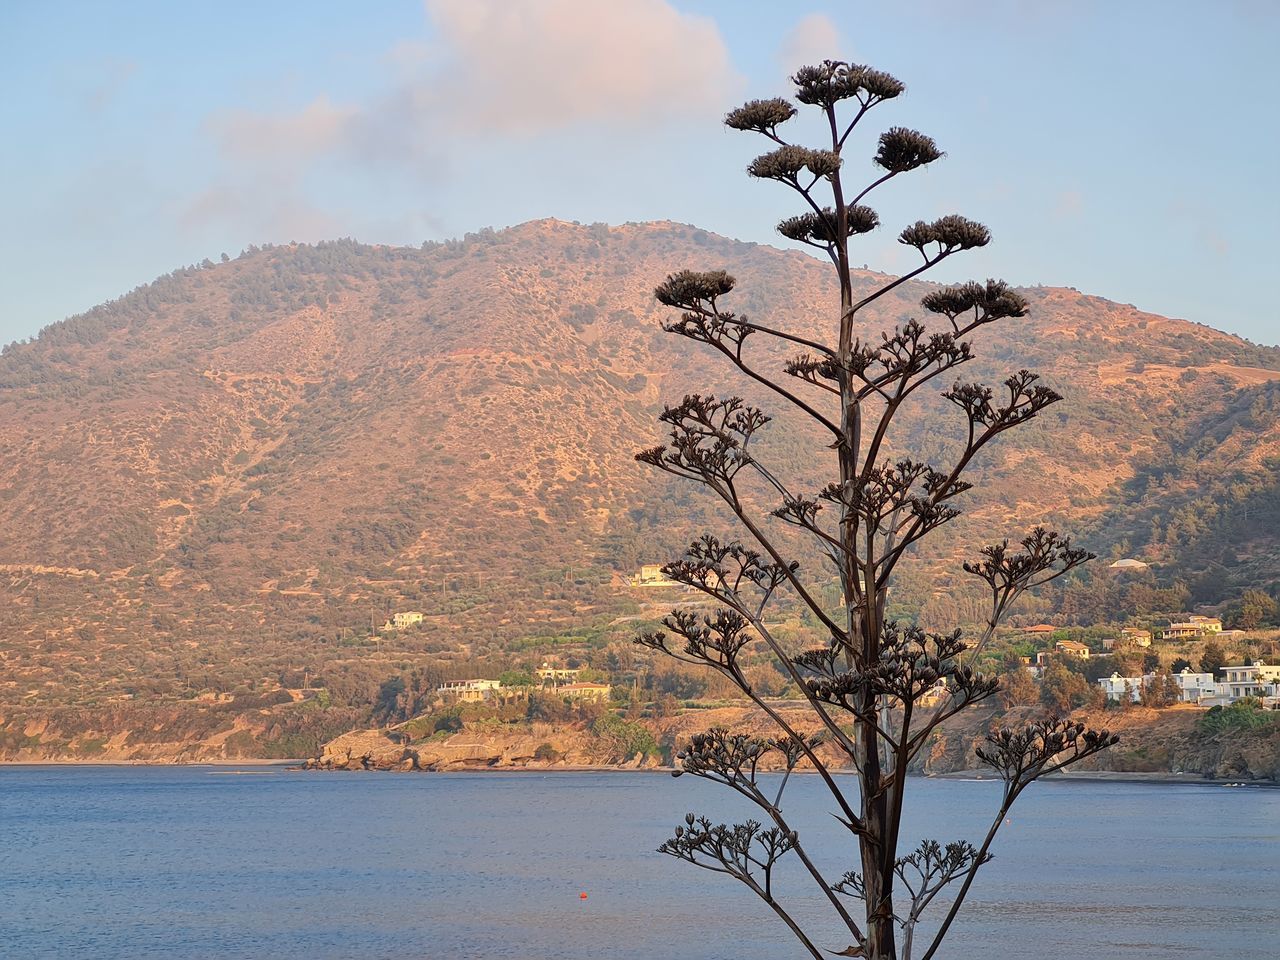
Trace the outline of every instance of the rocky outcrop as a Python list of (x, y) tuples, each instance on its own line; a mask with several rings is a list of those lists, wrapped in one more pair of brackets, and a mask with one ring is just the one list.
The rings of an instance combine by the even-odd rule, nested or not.
[(316, 746), (352, 724), (357, 712), (339, 708), (320, 708), (296, 691), (281, 690), (267, 695), (209, 700), (191, 700), (153, 704), (130, 702), (73, 710), (29, 708), (9, 710), (0, 707), (0, 762), (29, 763), (196, 763), (298, 758), (316, 751)]
[[(403, 727), (349, 732), (326, 744), (318, 756), (306, 764), (309, 769), (436, 771), (533, 768), (548, 769), (599, 768), (622, 769), (655, 769), (662, 761), (656, 756), (618, 757), (584, 725), (482, 723), (452, 734), (411, 741)], [(1106, 728), (1121, 735), (1121, 743), (1071, 769), (1080, 773), (1176, 774), (1228, 780), (1280, 780), (1280, 722), (1250, 731), (1207, 734), (1198, 723), (1205, 711), (1187, 706), (1156, 710), (1136, 707), (1129, 709), (1078, 713), (1075, 717), (1093, 727)], [(916, 761), (913, 772), (934, 775), (986, 770), (974, 754), (993, 725), (1019, 726), (1042, 716), (1040, 708), (1017, 708), (1002, 712), (994, 706), (970, 710), (937, 730)], [(646, 721), (668, 760), (693, 734), (718, 726), (766, 737), (777, 735), (771, 720), (759, 710), (740, 707), (690, 711), (668, 718)], [(781, 713), (798, 731), (815, 732), (812, 714), (798, 704), (781, 707)], [(819, 752), (833, 769), (841, 766), (841, 756), (828, 744)], [(778, 757), (766, 756), (761, 769), (776, 765)]]
[[(410, 740), (403, 724), (393, 728), (353, 731), (328, 742), (318, 756), (306, 763), (308, 769), (335, 770), (407, 770), (444, 771), (527, 768), (546, 769), (606, 768), (611, 769), (658, 769), (694, 734), (718, 725), (767, 737), (778, 734), (769, 717), (756, 708), (728, 707), (687, 712), (673, 717), (644, 721), (661, 747), (662, 756), (652, 754), (616, 755), (614, 746), (596, 737), (586, 723), (562, 724), (541, 723), (479, 724), (450, 735), (438, 735), (419, 740)], [(782, 711), (798, 730), (816, 732), (816, 724), (806, 710), (783, 707)], [(831, 766), (838, 766), (841, 758), (827, 746), (821, 749)], [(770, 755), (761, 762), (761, 769), (768, 769), (780, 760)]]
[[(338, 770), (413, 770), (439, 771), (529, 767), (556, 768), (614, 766), (589, 731), (582, 727), (536, 723), (505, 725), (481, 725), (452, 734), (411, 741), (402, 727), (353, 731), (327, 743), (319, 755), (305, 765), (311, 769)], [(625, 764), (634, 767), (657, 764), (657, 758), (629, 757)]]

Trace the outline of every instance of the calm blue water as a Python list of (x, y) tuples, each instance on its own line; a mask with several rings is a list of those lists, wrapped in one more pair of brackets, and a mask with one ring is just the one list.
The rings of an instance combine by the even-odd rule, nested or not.
[[(459, 775), (331, 774), (215, 768), (52, 768), (0, 767), (0, 955), (13, 958), (371, 960), (417, 958), (768, 960), (801, 955), (783, 926), (738, 883), (651, 852), (688, 809), (742, 818), (746, 809), (709, 783), (644, 774), (507, 774)], [(1280, 936), (1280, 791), (1199, 785), (1037, 784), (1023, 797), (940, 957), (976, 958), (1276, 958)], [(940, 839), (979, 838), (997, 796), (992, 783), (919, 780), (914, 785), (913, 831), (931, 823)], [(806, 776), (788, 788), (789, 811), (798, 824), (820, 811), (821, 783)], [(844, 868), (839, 828), (828, 822), (806, 836), (837, 874)], [(817, 916), (824, 905), (790, 874), (782, 888), (799, 913)]]

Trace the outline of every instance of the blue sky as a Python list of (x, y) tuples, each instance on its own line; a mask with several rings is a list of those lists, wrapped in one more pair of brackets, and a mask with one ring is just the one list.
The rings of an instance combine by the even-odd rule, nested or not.
[(999, 276), (1016, 283), (1065, 285), (1272, 344), (1280, 342), (1270, 230), (1279, 220), (1276, 45), (1280, 6), (1268, 0), (1065, 2), (1030, 0), (793, 3), (692, 0), (414, 0), (194, 4), (8, 1), (0, 5), (0, 223), (0, 342), (14, 341), (179, 266), (255, 244), (352, 236), (367, 242), (417, 243), (549, 216), (585, 222), (675, 219), (734, 237), (786, 246), (772, 226), (796, 207), (782, 186), (749, 181), (741, 171), (765, 142), (721, 128), (718, 118), (745, 99), (787, 93), (786, 74), (797, 65), (831, 55), (887, 69), (908, 83), (908, 95), (873, 112), (845, 162), (850, 171), (872, 153), (875, 133), (893, 124), (916, 127), (935, 137), (948, 157), (892, 185), (876, 203), (886, 226), (865, 241), (860, 261), (891, 272), (909, 263), (893, 236), (905, 223), (954, 211), (989, 224), (996, 242), (938, 279)]

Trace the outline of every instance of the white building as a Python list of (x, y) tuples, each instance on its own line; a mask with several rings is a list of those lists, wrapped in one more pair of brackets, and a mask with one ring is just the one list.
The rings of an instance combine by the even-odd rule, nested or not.
[(580, 668), (571, 668), (556, 666), (544, 661), (541, 667), (536, 670), (536, 674), (542, 685), (550, 685), (575, 682), (581, 672)]
[(1149, 570), (1149, 565), (1145, 562), (1132, 558), (1124, 558), (1116, 561), (1109, 565), (1109, 569), (1120, 572), (1143, 572)]
[(1173, 680), (1177, 683), (1180, 691), (1180, 702), (1189, 703), (1197, 703), (1224, 695), (1221, 685), (1216, 683), (1212, 673), (1193, 673), (1190, 668), (1186, 667), (1181, 672), (1171, 675)]
[(396, 613), (382, 625), (382, 631), (404, 630), (422, 624), (425, 615), (419, 611), (405, 611)]
[[(1211, 673), (1194, 673), (1187, 667), (1179, 673), (1169, 675), (1179, 689), (1179, 702), (1197, 704), (1228, 696), (1225, 685), (1216, 683)], [(1108, 678), (1097, 681), (1110, 702), (1122, 702), (1127, 695), (1131, 702), (1139, 702), (1144, 689), (1156, 681), (1157, 673), (1151, 672), (1140, 676), (1124, 677), (1115, 672)]]
[(501, 681), (488, 679), (471, 679), (467, 680), (449, 681), (440, 685), (435, 692), (442, 696), (467, 702), (472, 702), (488, 700), (497, 696), (501, 688)]
[(1280, 696), (1280, 665), (1268, 665), (1259, 660), (1249, 665), (1228, 666), (1223, 668), (1224, 680), (1227, 695), (1233, 700), (1243, 697), (1271, 697)]
[[(1217, 682), (1211, 673), (1195, 673), (1188, 667), (1170, 677), (1179, 688), (1179, 702), (1203, 706), (1228, 705), (1243, 697), (1261, 697), (1267, 706), (1280, 701), (1280, 666), (1267, 665), (1258, 660), (1255, 664), (1223, 667), (1224, 680)], [(1122, 702), (1126, 696), (1133, 702), (1139, 702), (1143, 688), (1155, 681), (1156, 673), (1150, 673), (1134, 677), (1123, 677), (1114, 672), (1111, 677), (1097, 681), (1109, 702)]]
[(679, 582), (672, 579), (664, 573), (662, 564), (643, 564), (638, 573), (629, 580), (634, 587), (665, 587), (682, 586)]
[(1130, 702), (1139, 702), (1143, 677), (1123, 677), (1114, 672), (1109, 678), (1100, 679), (1098, 683), (1106, 696), (1108, 702), (1122, 702), (1127, 697)]

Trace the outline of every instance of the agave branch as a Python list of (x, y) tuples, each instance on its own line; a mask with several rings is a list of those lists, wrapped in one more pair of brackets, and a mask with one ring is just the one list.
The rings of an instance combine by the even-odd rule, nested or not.
[[(911, 854), (895, 859), (892, 870), (912, 899), (905, 915), (895, 914), (895, 918), (904, 930), (902, 960), (910, 960), (914, 930), (926, 909), (943, 888), (976, 867), (991, 860), (991, 854), (982, 854), (967, 841), (952, 841), (944, 846), (935, 840), (926, 839)], [(837, 892), (847, 897), (858, 899), (865, 899), (865, 885), (859, 872), (849, 870), (835, 887)]]
[(811, 534), (839, 574), (843, 568), (843, 564), (849, 554), (846, 545), (822, 526), (817, 519), (823, 507), (816, 499), (788, 494), (784, 496), (782, 505), (771, 512), (771, 516)]
[(782, 336), (776, 331), (751, 323), (731, 312), (715, 310), (699, 309), (685, 312), (677, 321), (664, 324), (664, 330), (710, 346), (726, 357), (745, 374), (773, 391), (835, 434), (839, 433), (838, 427), (811, 405), (789, 390), (762, 374), (747, 362), (743, 355), (743, 345), (753, 332), (762, 332), (772, 336)]
[(793, 848), (794, 838), (775, 828), (764, 830), (758, 821), (749, 820), (741, 824), (713, 824), (709, 818), (696, 816), (691, 813), (685, 816), (685, 825), (676, 827), (673, 837), (662, 844), (658, 851), (711, 871), (729, 875), (743, 883), (767, 904), (789, 927), (811, 955), (820, 960), (825, 956), (774, 896), (772, 886), (773, 868), (780, 858)]
[(1027, 591), (1043, 585), (1071, 571), (1095, 557), (1091, 552), (1071, 547), (1071, 539), (1037, 526), (1021, 542), (1021, 550), (1010, 551), (1008, 540), (982, 548), (979, 561), (963, 563), (964, 571), (980, 578), (988, 585), (991, 597), (991, 609), (982, 638), (975, 648), (975, 655), (993, 635), (996, 627), (1017, 598)]
[[(807, 743), (776, 710), (755, 692), (746, 678), (738, 661), (739, 652), (750, 640), (747, 625), (759, 636), (805, 694), (816, 714), (835, 741), (852, 760), (856, 755), (854, 744), (808, 689), (804, 685), (803, 678), (758, 614), (752, 614), (735, 595), (725, 592), (723, 581), (715, 587), (704, 579), (692, 577), (687, 582), (728, 604), (731, 609), (717, 611), (713, 617), (700, 616), (690, 611), (675, 610), (663, 620), (663, 625), (685, 641), (683, 650), (678, 652), (671, 650), (664, 632), (646, 633), (636, 638), (638, 643), (689, 663), (709, 666), (730, 680), (767, 714), (788, 736), (802, 744)], [(845, 800), (825, 766), (813, 750), (805, 746), (804, 752), (838, 800), (850, 830), (860, 830), (860, 820)]]
[(731, 825), (723, 824), (714, 825), (710, 819), (689, 813), (685, 818), (685, 826), (676, 826), (673, 837), (658, 847), (659, 851), (698, 866), (728, 874), (745, 883), (768, 901), (772, 900), (771, 877), (774, 865), (793, 847), (793, 838), (774, 828), (764, 830), (760, 822), (753, 820)]
[(849, 306), (845, 312), (848, 322), (861, 311), (909, 281), (925, 273), (962, 249), (968, 249), (956, 246), (939, 248), (929, 253), (923, 246), (919, 248), (924, 258), (924, 263), (883, 285)]
[(1060, 719), (1050, 719), (1033, 723), (1018, 731), (1002, 729), (986, 736), (988, 747), (977, 749), (976, 754), (981, 761), (995, 770), (1006, 783), (1005, 795), (1009, 803), (1028, 785), (1041, 776), (1058, 771), (1118, 742), (1118, 737), (1105, 730), (1097, 731), (1087, 729), (1084, 724)]
[(960, 876), (967, 875), (992, 858), (988, 852), (980, 852), (966, 841), (949, 842), (944, 849), (935, 840), (925, 840), (914, 853), (897, 861), (895, 871), (912, 898), (908, 914), (902, 922), (904, 932), (902, 960), (910, 960), (916, 924), (927, 907), (942, 889)]
[[(806, 688), (802, 677), (781, 645), (764, 623), (762, 617), (763, 603), (755, 611), (725, 577), (702, 559), (666, 566), (668, 573), (729, 607), (717, 610), (713, 616), (699, 615), (691, 611), (675, 609), (662, 621), (665, 627), (684, 641), (683, 650), (675, 651), (667, 644), (667, 635), (662, 632), (646, 633), (637, 638), (638, 643), (688, 663), (708, 666), (725, 676), (762, 708), (789, 736), (796, 737), (795, 732), (776, 711), (755, 693), (740, 667), (739, 653), (752, 637), (747, 625), (759, 636), (808, 698), (811, 706), (837, 743), (853, 758), (855, 751), (852, 741)], [(772, 564), (762, 569), (757, 561), (750, 572), (769, 584), (780, 570)], [(716, 545), (716, 554), (721, 549), (714, 538), (706, 537), (691, 546), (691, 554), (702, 554), (709, 543)], [(821, 773), (826, 769), (810, 750), (807, 755)], [(858, 820), (846, 805), (843, 810), (854, 825)]]
[[(847, 643), (848, 635), (828, 614), (819, 600), (813, 596), (796, 574), (795, 570), (788, 565), (789, 574), (788, 579), (790, 584), (813, 614), (833, 636)], [(726, 501), (737, 518), (759, 544), (779, 563), (785, 563), (778, 549), (753, 518), (746, 513), (740, 502), (735, 499)]]
[[(965, 411), (968, 424), (965, 448), (950, 472), (933, 479), (927, 505), (931, 508), (939, 508), (948, 500), (972, 486), (958, 479), (977, 453), (997, 436), (1032, 419), (1046, 408), (1062, 399), (1058, 393), (1037, 383), (1039, 375), (1023, 370), (1003, 381), (1009, 396), (1006, 403), (995, 404), (993, 389), (980, 384), (958, 384), (942, 395)], [(906, 549), (939, 525), (939, 516), (934, 509), (921, 509), (906, 527), (897, 542), (880, 560), (877, 586), (885, 586), (894, 567)]]
[[(790, 571), (777, 563), (767, 560), (759, 553), (736, 540), (723, 542), (713, 535), (705, 534), (692, 543), (681, 560), (663, 566), (662, 571), (672, 579), (692, 587), (723, 603), (754, 608), (756, 615), (760, 615), (781, 586), (788, 581), (788, 576), (799, 565), (792, 562)], [(753, 592), (756, 597), (754, 604), (748, 604), (748, 598)]]
[[(999, 281), (988, 280), (986, 285), (971, 283), (931, 293), (921, 301), (926, 310), (947, 316), (952, 328), (949, 332), (928, 334), (923, 325), (913, 320), (883, 336), (878, 348), (855, 343), (850, 368), (863, 385), (854, 394), (859, 403), (873, 393), (883, 398), (886, 405), (863, 460), (862, 471), (864, 476), (876, 468), (880, 449), (895, 417), (905, 400), (923, 385), (973, 358), (971, 345), (959, 338), (980, 326), (998, 319), (1026, 315), (1026, 300)], [(968, 312), (973, 314), (964, 323), (957, 318)]]
[[(747, 333), (760, 332), (830, 355), (836, 352), (824, 344), (794, 334), (764, 326), (746, 318), (719, 311), (717, 304), (718, 299), (732, 290), (736, 282), (734, 278), (723, 271), (698, 272), (685, 270), (668, 276), (655, 290), (655, 296), (662, 304), (683, 310), (682, 321), (689, 315), (706, 322), (714, 334), (719, 324), (729, 328), (738, 328)], [(697, 320), (690, 319), (690, 325), (696, 328)], [(678, 329), (671, 331), (687, 335)], [(730, 329), (728, 334), (739, 335)]]
[[(673, 773), (676, 777), (685, 773), (729, 786), (765, 811), (782, 835), (789, 838), (790, 846), (852, 934), (860, 939), (861, 931), (824, 877), (801, 846), (797, 833), (790, 827), (780, 809), (781, 797), (791, 773), (803, 756), (810, 756), (823, 739), (821, 734), (809, 737), (790, 735), (774, 739), (766, 739), (731, 733), (723, 728), (714, 728), (705, 733), (695, 734), (686, 748), (676, 755), (681, 768)], [(775, 752), (783, 757), (785, 774), (772, 801), (766, 796), (757, 777), (762, 757)]]
[(636, 454), (636, 459), (680, 477), (702, 483), (721, 498), (785, 574), (790, 585), (827, 628), (839, 634), (840, 630), (796, 573), (798, 565), (785, 559), (780, 551), (747, 513), (733, 481), (740, 471), (754, 463), (750, 448), (753, 435), (770, 420), (766, 415), (735, 397), (719, 400), (712, 396), (690, 395), (675, 407), (667, 407), (659, 419), (671, 425), (670, 444), (647, 449)]
[(1106, 730), (1089, 730), (1085, 724), (1054, 718), (1032, 723), (1020, 730), (1000, 729), (986, 736), (988, 746), (975, 751), (978, 758), (997, 772), (1005, 782), (1003, 801), (978, 852), (978, 857), (964, 874), (964, 881), (922, 960), (931, 960), (964, 901), (980, 866), (989, 860), (988, 851), (1011, 806), (1026, 787), (1040, 777), (1063, 769), (1117, 743), (1119, 738)]

